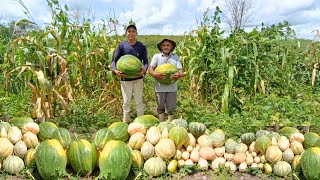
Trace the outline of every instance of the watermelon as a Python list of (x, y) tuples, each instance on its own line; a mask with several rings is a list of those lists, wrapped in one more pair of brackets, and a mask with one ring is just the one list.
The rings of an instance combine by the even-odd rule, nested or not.
[(114, 122), (116, 123), (112, 123), (108, 128), (109, 132), (110, 130), (114, 136), (113, 138), (116, 140), (119, 140), (124, 142), (128, 140), (130, 135), (129, 136), (128, 129), (128, 124), (124, 122)]
[(206, 129), (206, 128), (205, 124), (198, 122), (190, 122), (189, 127), (188, 125), (189, 129), (189, 132), (196, 137), (199, 137), (205, 133)]
[(306, 148), (313, 147), (314, 147), (316, 142), (320, 139), (320, 137), (317, 133), (311, 132), (307, 132), (309, 133), (304, 134), (304, 140), (303, 144)]
[(23, 125), (29, 122), (34, 122), (32, 118), (28, 117), (14, 117), (10, 119), (9, 122), (11, 125), (16, 126), (20, 129), (22, 129)]
[(319, 180), (320, 178), (320, 170), (319, 172), (320, 166), (320, 148), (318, 147), (310, 147), (312, 148), (308, 148), (302, 155), (300, 160), (302, 171), (304, 175), (307, 180)]
[(128, 176), (131, 168), (132, 162), (132, 156), (130, 148), (124, 142), (117, 140), (110, 140), (105, 146), (99, 157), (99, 166), (101, 175), (106, 179), (110, 179), (125, 180)]
[(178, 70), (176, 66), (170, 63), (164, 63), (166, 64), (162, 64), (156, 67), (155, 71), (156, 73), (160, 73), (164, 74), (166, 78), (164, 79), (160, 79), (156, 78), (157, 81), (162, 84), (167, 85), (173, 84), (173, 83), (177, 81), (178, 80), (172, 80), (170, 79), (172, 74), (173, 74), (177, 72), (178, 72)]
[(67, 149), (69, 146), (71, 142), (71, 137), (69, 131), (65, 128), (61, 128), (61, 127), (57, 129), (52, 133), (52, 138), (55, 139), (56, 139), (60, 142), (64, 149)]
[(39, 124), (39, 126), (40, 130), (38, 135), (39, 139), (43, 141), (43, 140), (50, 139), (51, 139), (54, 132), (54, 131), (58, 129), (57, 125), (51, 122), (43, 122)]
[(91, 174), (91, 173), (96, 165), (98, 158), (98, 152), (94, 143), (91, 144), (90, 142), (84, 139), (79, 139), (81, 140), (72, 141), (67, 151), (67, 156), (73, 170), (78, 174), (82, 175), (86, 175)]
[(143, 116), (139, 116), (135, 118), (133, 122), (137, 122), (143, 124), (146, 129), (148, 130), (150, 127), (158, 125), (160, 122), (158, 118), (152, 115), (141, 115)]
[(126, 78), (135, 78), (137, 77), (137, 73), (141, 72), (143, 65), (141, 61), (136, 57), (132, 55), (125, 55), (120, 57), (116, 64), (117, 70), (121, 71), (125, 76), (126, 74)]
[(58, 140), (54, 139), (49, 139), (51, 140), (46, 140), (42, 142), (41, 143), (37, 148), (35, 157), (36, 163), (37, 168), (39, 173), (43, 179), (58, 179), (61, 175), (66, 174), (67, 157), (65, 152), (62, 146)]

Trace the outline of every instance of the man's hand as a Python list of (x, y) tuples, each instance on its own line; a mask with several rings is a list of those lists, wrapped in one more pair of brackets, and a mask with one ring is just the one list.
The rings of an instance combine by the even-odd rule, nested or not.
[(163, 73), (159, 72), (161, 73), (155, 73), (154, 77), (158, 79), (162, 79), (162, 80), (166, 79), (166, 77)]
[(121, 78), (125, 78), (125, 76), (122, 72), (118, 70), (114, 70), (114, 73)]
[(177, 80), (183, 76), (178, 72), (173, 74), (172, 74), (170, 78), (172, 80)]
[(139, 77), (143, 76), (146, 72), (146, 71), (143, 67), (141, 71), (142, 72), (137, 73), (138, 78)]

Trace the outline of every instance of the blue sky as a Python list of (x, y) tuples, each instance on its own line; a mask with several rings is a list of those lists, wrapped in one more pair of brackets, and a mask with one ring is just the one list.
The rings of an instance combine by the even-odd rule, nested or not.
[[(65, 3), (74, 9), (78, 10), (84, 14), (95, 14), (94, 23), (97, 24), (101, 23), (101, 19), (106, 21), (111, 17), (116, 18), (121, 24), (126, 23), (131, 19), (136, 22), (139, 34), (181, 35), (197, 27), (204, 11), (208, 8), (213, 9), (218, 5), (225, 12), (224, 0), (165, 0), (161, 1), (157, 0), (93, 0), (60, 0), (61, 5)], [(315, 33), (311, 31), (320, 29), (320, 0), (254, 0), (254, 6), (252, 9), (252, 18), (246, 29), (250, 30), (254, 27), (261, 25), (262, 22), (267, 25), (276, 24), (285, 20), (289, 21), (296, 32), (298, 38), (314, 39)], [(30, 12), (36, 23), (41, 26), (51, 21), (51, 17), (45, 0), (23, 0)], [(23, 12), (20, 4), (15, 0), (1, 0), (0, 15), (0, 22), (4, 23), (13, 20), (17, 20), (28, 17)], [(228, 26), (223, 22), (220, 26), (224, 29), (228, 30)]]

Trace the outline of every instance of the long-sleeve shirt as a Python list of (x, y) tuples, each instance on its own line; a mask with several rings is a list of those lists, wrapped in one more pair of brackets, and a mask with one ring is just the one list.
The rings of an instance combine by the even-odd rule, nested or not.
[[(116, 63), (119, 59), (121, 56), (129, 54), (135, 56), (139, 59), (142, 60), (140, 61), (144, 64), (144, 68), (147, 72), (148, 66), (148, 56), (146, 46), (142, 43), (138, 41), (133, 45), (130, 45), (127, 40), (123, 42), (121, 42), (117, 47), (114, 54), (111, 65), (114, 70), (116, 70)], [(129, 78), (121, 78), (122, 81), (127, 81), (139, 79), (143, 78), (144, 77), (140, 77), (138, 78), (131, 79)]]

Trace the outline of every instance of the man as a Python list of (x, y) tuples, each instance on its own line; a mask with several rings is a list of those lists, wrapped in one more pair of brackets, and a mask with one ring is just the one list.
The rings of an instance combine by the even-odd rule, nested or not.
[[(112, 61), (111, 65), (113, 69), (115, 74), (121, 78), (121, 88), (123, 100), (123, 122), (130, 123), (131, 119), (130, 118), (131, 107), (130, 107), (132, 96), (134, 96), (136, 106), (137, 116), (145, 115), (144, 114), (143, 93), (143, 77), (147, 70), (148, 66), (148, 59), (147, 50), (144, 44), (137, 40), (137, 29), (135, 25), (129, 25), (126, 29), (126, 34), (127, 40), (119, 44), (116, 49)], [(126, 78), (125, 75), (116, 68), (116, 63), (120, 57), (128, 54), (132, 55), (141, 60), (144, 65), (140, 73), (138, 73), (136, 78)]]

